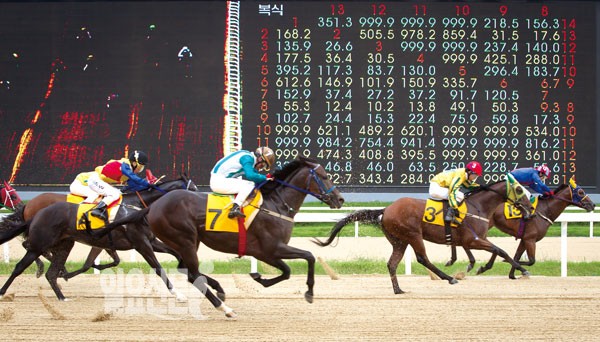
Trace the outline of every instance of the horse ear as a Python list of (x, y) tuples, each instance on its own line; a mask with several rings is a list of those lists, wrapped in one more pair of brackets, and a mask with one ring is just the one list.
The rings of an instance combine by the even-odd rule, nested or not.
[(572, 176), (569, 181), (569, 185), (573, 188), (576, 188), (577, 186), (576, 182), (575, 181), (575, 176)]

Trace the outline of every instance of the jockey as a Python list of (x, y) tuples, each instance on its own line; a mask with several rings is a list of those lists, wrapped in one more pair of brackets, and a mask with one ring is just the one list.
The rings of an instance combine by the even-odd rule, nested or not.
[(70, 186), (71, 193), (77, 195), (85, 197), (84, 203), (93, 203), (99, 195), (105, 196), (90, 213), (94, 216), (107, 220), (108, 216), (106, 209), (119, 199), (122, 192), (110, 184), (127, 184), (128, 190), (138, 190), (148, 188), (150, 185), (148, 181), (135, 175), (143, 170), (149, 159), (144, 152), (137, 150), (130, 154), (129, 158), (123, 158), (119, 160), (109, 160), (106, 164), (96, 167), (95, 171), (80, 173)]
[(270, 174), (264, 175), (257, 172), (263, 170), (268, 171), (272, 168), (275, 162), (275, 154), (269, 147), (259, 147), (253, 152), (245, 150), (239, 150), (228, 155), (219, 160), (211, 171), (210, 186), (212, 191), (221, 194), (237, 194), (233, 202), (233, 206), (227, 217), (232, 218), (236, 217), (243, 218), (245, 217), (240, 208), (243, 204), (254, 188), (256, 184), (260, 184), (266, 180), (274, 180)]
[(464, 199), (464, 193), (460, 190), (461, 186), (468, 188), (475, 188), (480, 185), (474, 182), (482, 175), (482, 169), (481, 164), (475, 161), (471, 161), (463, 168), (454, 169), (441, 172), (432, 178), (429, 189), (429, 194), (431, 198), (439, 200), (447, 199), (449, 203), (449, 208), (443, 221), (460, 224), (455, 218), (458, 214), (458, 207)]
[[(550, 196), (554, 194), (552, 190), (545, 184), (545, 180), (550, 176), (550, 169), (546, 164), (542, 164), (536, 167), (522, 168), (516, 169), (510, 172), (517, 181), (523, 185), (527, 186), (530, 189), (544, 196)], [(531, 193), (526, 188), (524, 190), (529, 199), (532, 200)]]

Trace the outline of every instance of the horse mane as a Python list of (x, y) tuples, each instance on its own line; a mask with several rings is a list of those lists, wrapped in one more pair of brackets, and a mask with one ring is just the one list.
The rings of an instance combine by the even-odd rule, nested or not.
[(554, 191), (555, 195), (557, 193), (568, 186), (569, 185), (562, 183), (564, 184), (560, 184)]
[[(300, 156), (295, 159), (287, 163), (281, 168), (274, 170), (272, 174), (274, 178), (281, 180), (287, 179), (290, 175), (297, 171), (299, 168), (307, 165), (307, 163), (313, 163), (317, 164), (317, 161), (313, 159)], [(278, 182), (267, 182), (260, 188), (263, 195), (271, 193), (274, 189), (280, 185)]]
[(493, 183), (485, 185), (486, 186), (484, 187), (481, 186), (474, 189), (466, 193), (465, 194), (465, 198), (467, 198), (473, 195), (482, 191), (484, 191), (484, 188), (486, 187), (490, 187), (502, 182), (506, 182), (504, 181), (498, 181)]

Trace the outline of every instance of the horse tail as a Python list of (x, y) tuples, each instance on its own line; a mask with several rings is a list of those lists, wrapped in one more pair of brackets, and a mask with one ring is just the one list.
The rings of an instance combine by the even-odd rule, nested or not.
[(312, 242), (322, 247), (330, 245), (337, 236), (341, 231), (343, 227), (353, 222), (357, 222), (376, 225), (380, 227), (381, 225), (381, 217), (383, 213), (384, 209), (380, 209), (372, 210), (367, 209), (363, 210), (359, 210), (351, 213), (336, 223), (330, 232), (330, 236), (326, 241), (322, 241), (316, 238), (313, 239)]
[(20, 204), (15, 208), (15, 212), (5, 217), (4, 219), (0, 220), (0, 244), (4, 243), (11, 240), (21, 234), (26, 232), (29, 226), (24, 220), (24, 211), (25, 205)]
[(123, 217), (112, 222), (106, 225), (103, 230), (96, 234), (94, 234), (96, 238), (101, 238), (109, 233), (115, 228), (128, 224), (137, 223), (145, 219), (145, 217), (149, 211), (149, 207), (146, 207), (131, 214)]

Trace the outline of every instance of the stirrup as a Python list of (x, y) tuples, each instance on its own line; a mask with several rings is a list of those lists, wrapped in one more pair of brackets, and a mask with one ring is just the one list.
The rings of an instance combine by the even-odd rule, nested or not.
[(232, 219), (237, 217), (240, 218), (245, 218), (246, 216), (246, 215), (242, 213), (240, 208), (238, 205), (234, 205), (230, 211), (228, 215), (228, 218)]
[(107, 211), (102, 209), (96, 209), (98, 208), (91, 210), (91, 215), (97, 218), (101, 219), (105, 221), (109, 219), (108, 218)]

